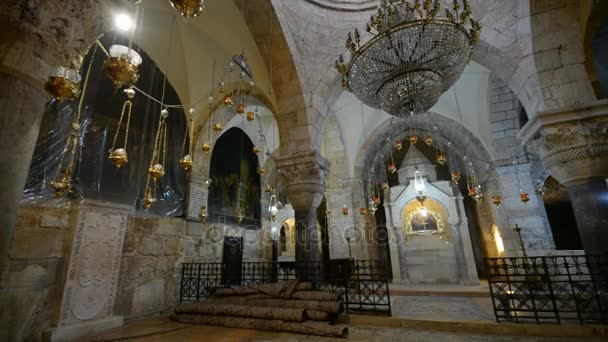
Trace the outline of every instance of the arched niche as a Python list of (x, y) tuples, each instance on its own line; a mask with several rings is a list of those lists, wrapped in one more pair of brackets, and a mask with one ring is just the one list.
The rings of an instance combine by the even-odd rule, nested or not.
[(419, 209), (420, 203), (417, 198), (417, 194), (412, 180), (408, 184), (391, 187), (386, 196), (384, 206), (386, 213), (390, 255), (393, 278), (393, 282), (421, 284), (428, 283), (450, 283), (475, 284), (479, 282), (475, 262), (462, 196), (455, 191), (448, 181), (438, 181), (430, 183), (425, 178), (426, 194), (427, 198), (424, 202), (424, 206), (438, 214), (437, 218), (443, 221), (445, 233), (441, 234), (428, 233), (407, 235), (406, 228), (406, 222), (410, 213)]
[[(188, 214), (189, 220), (197, 220), (201, 206), (206, 206), (208, 201), (209, 175), (212, 152), (204, 153), (202, 149), (203, 144), (209, 144), (213, 152), (218, 140), (232, 128), (236, 128), (244, 132), (253, 145), (259, 147), (262, 151), (257, 155), (258, 165), (263, 166), (266, 172), (261, 178), (262, 187), (266, 184), (274, 184), (274, 164), (271, 157), (272, 153), (277, 150), (280, 143), (278, 126), (272, 111), (258, 98), (245, 95), (244, 102), (248, 104), (244, 111), (256, 113), (254, 121), (250, 122), (242, 116), (237, 114), (234, 107), (219, 106), (204, 123), (195, 130), (194, 147), (193, 170), (191, 174), (190, 183)], [(268, 196), (262, 195), (262, 216), (265, 216), (266, 201)], [(221, 124), (223, 128), (222, 132), (215, 132), (212, 127), (216, 124)], [(247, 152), (253, 152), (250, 148)]]
[[(234, 225), (244, 225), (248, 227), (261, 227), (261, 210), (260, 206), (261, 190), (260, 176), (257, 172), (259, 165), (257, 156), (252, 152), (253, 144), (247, 135), (240, 129), (235, 127), (228, 130), (217, 140), (211, 154), (209, 178), (210, 178), (209, 195), (207, 207), (209, 221), (222, 220), (226, 223)], [(244, 216), (243, 222), (238, 222), (239, 210)]]

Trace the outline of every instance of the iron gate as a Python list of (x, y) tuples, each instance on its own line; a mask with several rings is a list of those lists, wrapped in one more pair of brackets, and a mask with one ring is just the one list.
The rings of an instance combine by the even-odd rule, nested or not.
[(599, 323), (604, 324), (608, 323), (608, 255), (594, 256), (577, 255), (570, 256), (519, 257), (507, 258), (486, 258), (488, 269), (488, 281), (497, 322), (536, 323)]
[[(283, 280), (303, 279), (297, 272), (304, 270), (308, 279), (312, 278), (317, 280), (320, 288), (338, 293), (343, 299), (346, 311), (353, 314), (391, 315), (391, 310), (388, 280), (384, 267), (374, 260), (346, 260), (333, 260), (325, 264), (318, 262), (299, 263), (291, 262), (243, 262), (240, 272), (240, 285), (254, 285), (272, 283)], [(225, 279), (237, 279), (226, 274), (228, 270), (225, 263), (183, 263), (181, 271), (180, 294), (180, 302), (192, 302), (206, 299), (213, 289), (235, 284), (226, 282)]]

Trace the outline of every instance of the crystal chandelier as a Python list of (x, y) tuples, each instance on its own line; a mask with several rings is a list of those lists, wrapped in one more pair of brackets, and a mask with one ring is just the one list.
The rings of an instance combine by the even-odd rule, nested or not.
[(335, 64), (342, 78), (342, 86), (368, 106), (380, 109), (394, 116), (402, 117), (410, 113), (421, 113), (429, 110), (443, 93), (451, 87), (460, 76), (471, 57), (473, 45), (478, 41), (481, 27), (478, 21), (471, 18), (471, 10), (468, 0), (454, 0), (453, 10), (445, 9), (445, 16), (438, 16), (441, 8), (439, 0), (412, 1), (404, 0), (382, 0), (375, 15), (371, 16), (367, 29), (372, 38), (362, 44), (362, 38), (358, 29), (347, 35), (346, 46), (350, 53), (350, 59), (347, 63), (341, 55)]

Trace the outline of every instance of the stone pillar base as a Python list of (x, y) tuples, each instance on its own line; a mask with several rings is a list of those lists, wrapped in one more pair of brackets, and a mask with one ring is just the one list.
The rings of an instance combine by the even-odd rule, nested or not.
[(63, 326), (50, 329), (43, 337), (43, 341), (57, 342), (78, 340), (85, 337), (91, 337), (108, 330), (120, 327), (124, 324), (123, 317), (111, 317), (67, 326)]

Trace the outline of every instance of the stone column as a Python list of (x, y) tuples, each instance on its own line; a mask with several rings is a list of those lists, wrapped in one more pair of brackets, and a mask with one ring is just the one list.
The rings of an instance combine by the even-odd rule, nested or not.
[(71, 0), (67, 1), (54, 0), (44, 1), (6, 0), (0, 3), (0, 18), (3, 23), (3, 32), (1, 42), (3, 51), (0, 57), (0, 146), (0, 204), (0, 277), (6, 270), (8, 249), (13, 237), (17, 214), (39, 130), (46, 103), (50, 98), (44, 91), (44, 83), (55, 66), (68, 66), (72, 60), (79, 60), (98, 35), (103, 32), (103, 24), (110, 21), (104, 17), (110, 14), (100, 0), (84, 1)]
[(317, 151), (300, 153), (296, 155), (283, 156), (277, 157), (277, 165), (278, 171), (285, 179), (287, 196), (295, 212), (296, 230), (296, 260), (298, 277), (311, 280), (310, 263), (320, 262), (320, 243), (317, 222), (317, 210), (323, 199), (325, 189), (325, 171), (328, 163)]
[(605, 181), (608, 176), (608, 101), (602, 100), (581, 108), (552, 112), (540, 113), (521, 130), (520, 134), (526, 142), (533, 139), (545, 169), (557, 180), (567, 188), (570, 196), (580, 236), (587, 254), (595, 254), (608, 253), (608, 189)]

